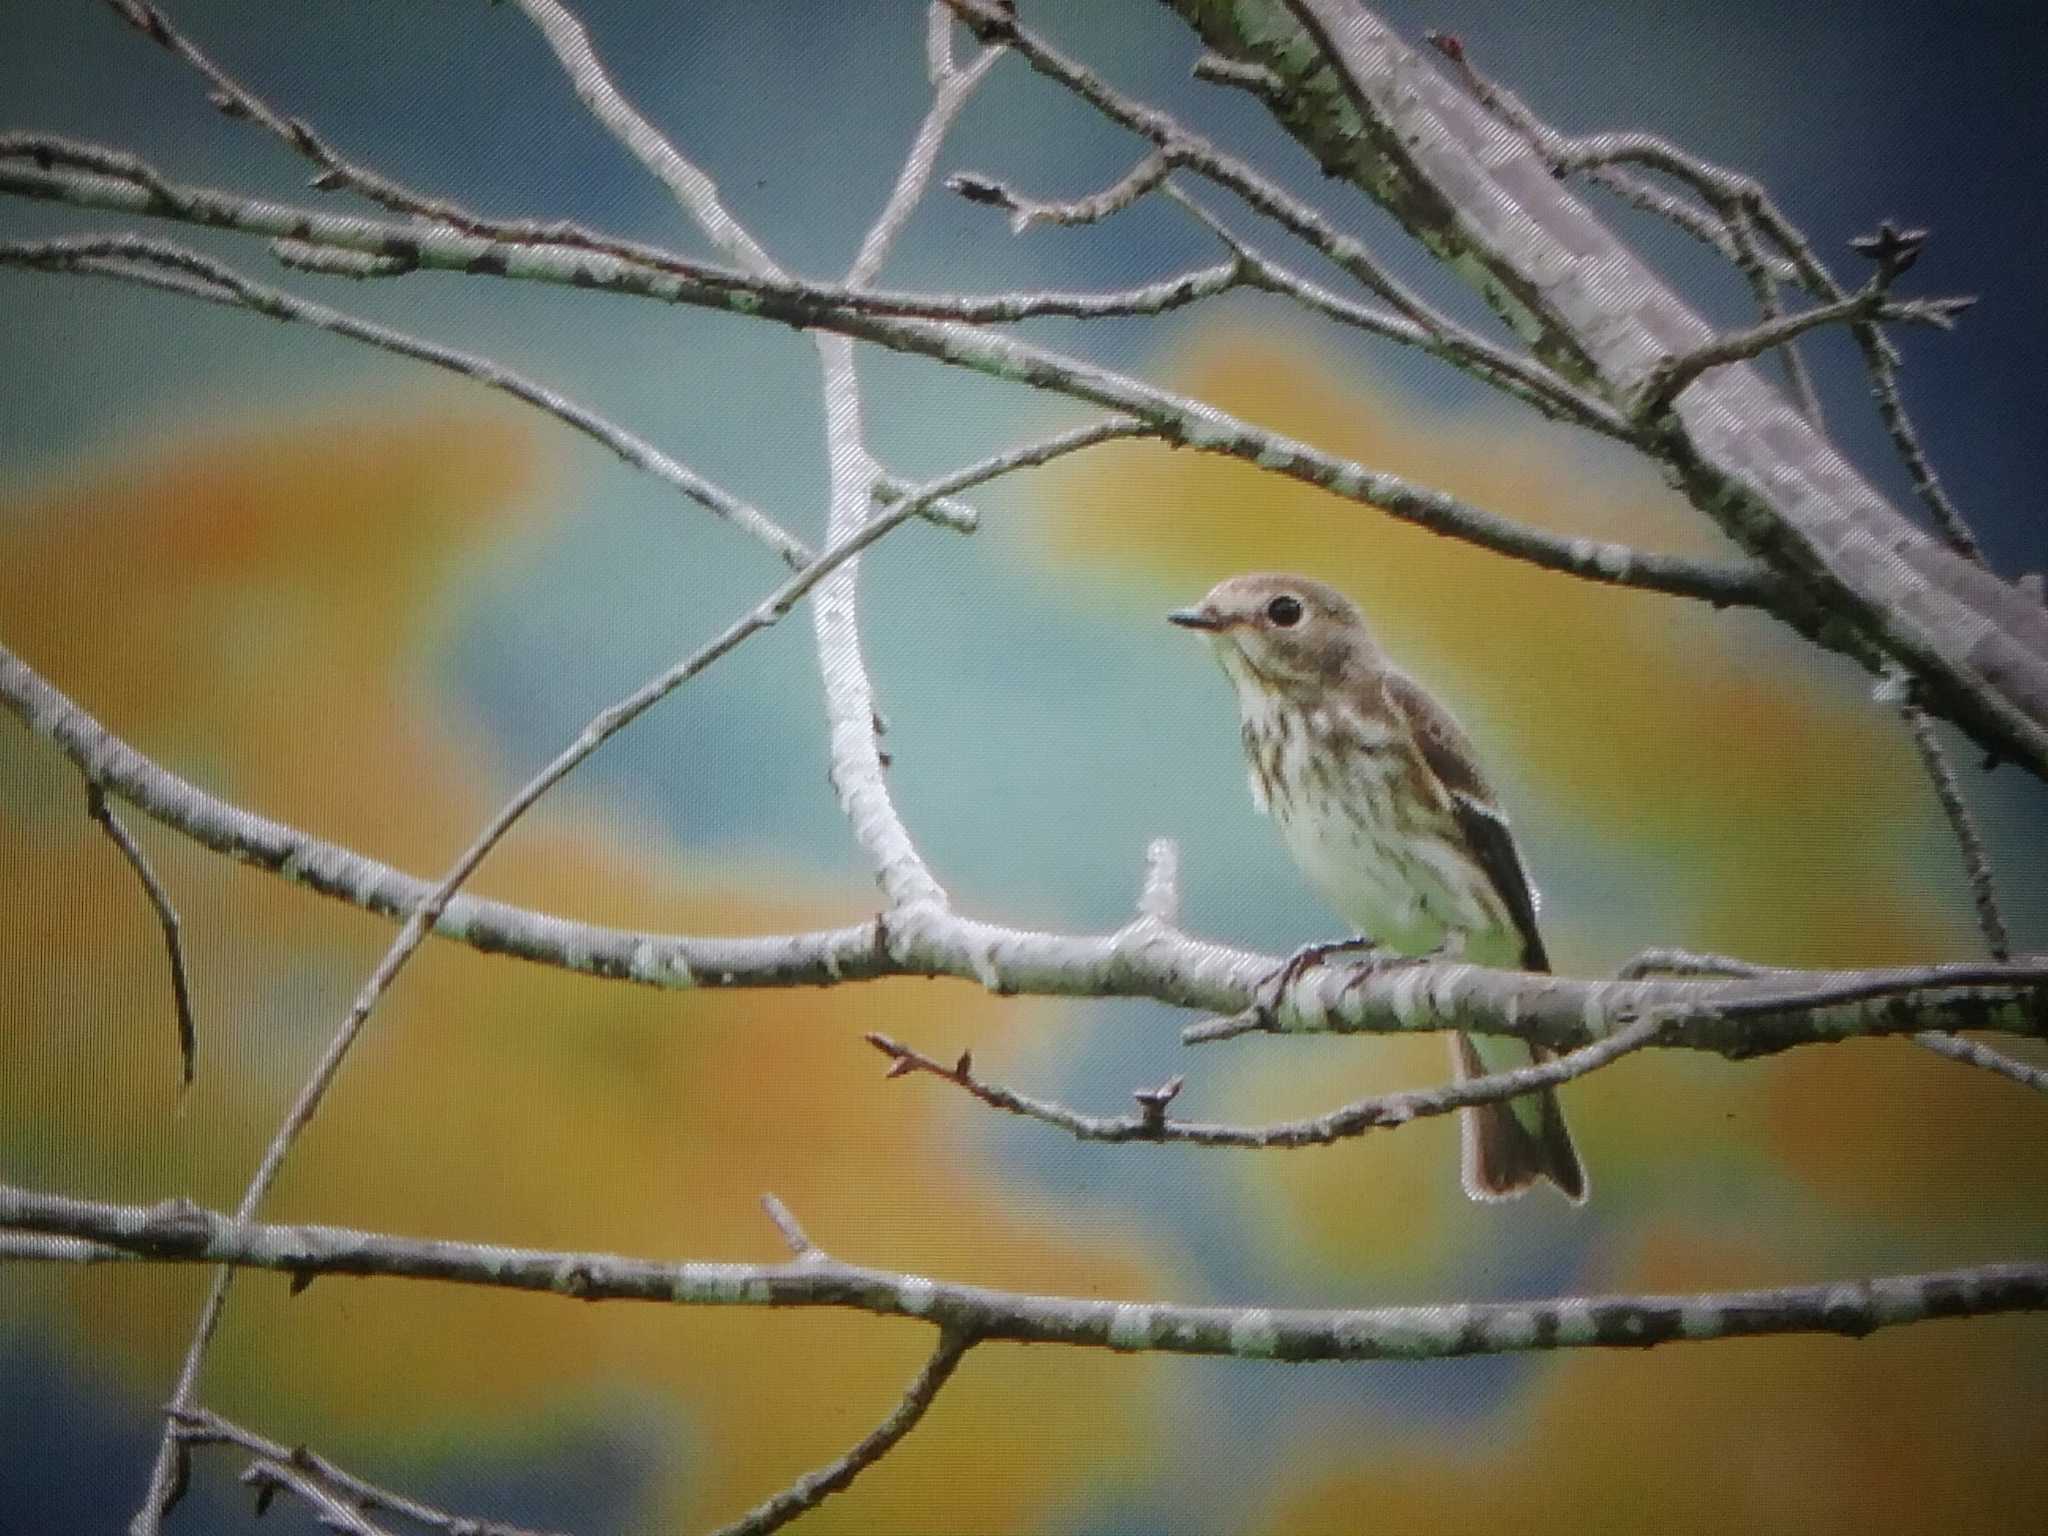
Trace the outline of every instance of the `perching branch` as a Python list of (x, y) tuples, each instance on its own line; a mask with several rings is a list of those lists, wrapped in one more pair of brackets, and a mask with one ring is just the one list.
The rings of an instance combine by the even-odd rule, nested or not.
[[(1116, 932), (1075, 936), (1010, 927), (949, 913), (909, 925), (872, 921), (803, 933), (749, 937), (682, 936), (594, 926), (496, 901), (457, 895), (434, 927), (438, 937), (582, 974), (665, 988), (831, 986), (895, 976), (954, 977), (1012, 994), (1146, 998), (1227, 1015), (1270, 1001), (1281, 1029), (1404, 1032), (1457, 1028), (1518, 1036), (1562, 1051), (1587, 1044), (1653, 1012), (1673, 1020), (1660, 1044), (1740, 1055), (1874, 1034), (1971, 1027), (2048, 1039), (2048, 966), (2038, 960), (1849, 972), (1745, 971), (1738, 977), (1703, 971), (1705, 979), (1655, 980), (1648, 972), (1678, 970), (1668, 954), (1612, 980), (1525, 975), (1462, 964), (1418, 964), (1381, 971), (1333, 964), (1309, 969), (1278, 999), (1265, 994), (1280, 959), (1187, 935), (1147, 911)], [(0, 702), (105, 789), (163, 825), (241, 863), (384, 917), (406, 919), (433, 893), (432, 883), (207, 794), (124, 743), (18, 659), (0, 647)], [(1817, 999), (1760, 1019), (1713, 1018), (1716, 1006), (1787, 993)], [(1150, 863), (1158, 902), (1167, 903), (1166, 863), (1157, 852)], [(1187, 1030), (1190, 1039), (1218, 1038), (1211, 1025)]]
[(1829, 1333), (1851, 1337), (1931, 1319), (2048, 1310), (2048, 1262), (1995, 1264), (1927, 1273), (1698, 1294), (1581, 1296), (1525, 1301), (1334, 1309), (1202, 1306), (1027, 1294), (857, 1266), (830, 1258), (773, 1264), (657, 1261), (613, 1255), (405, 1238), (336, 1227), (245, 1222), (180, 1200), (141, 1207), (76, 1199), (0, 1185), (0, 1226), (118, 1246), (152, 1262), (223, 1264), (284, 1274), (383, 1276), (544, 1293), (585, 1303), (618, 1300), (683, 1306), (822, 1307), (917, 1320), (983, 1343), (1005, 1341), (1288, 1362), (1440, 1358), (1580, 1348), (1640, 1348), (1669, 1343), (1797, 1333)]

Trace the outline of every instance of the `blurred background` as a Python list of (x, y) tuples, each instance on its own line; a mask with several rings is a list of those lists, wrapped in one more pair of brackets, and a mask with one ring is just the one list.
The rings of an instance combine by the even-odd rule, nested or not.
[[(1177, 1071), (1191, 1116), (1266, 1119), (1441, 1077), (1435, 1041), (1241, 1041), (1188, 1055), (1164, 1006), (997, 998), (949, 981), (700, 998), (603, 985), (435, 944), (384, 1005), (269, 1203), (273, 1215), (454, 1238), (764, 1262), (780, 1252), (756, 1198), (771, 1189), (846, 1259), (1023, 1290), (1191, 1301), (1349, 1305), (1796, 1282), (2048, 1253), (2040, 1100), (1897, 1043), (1858, 1043), (1739, 1066), (1660, 1052), (1566, 1091), (1596, 1189), (1589, 1206), (1466, 1204), (1449, 1121), (1297, 1153), (1078, 1145), (919, 1080), (883, 1082), (864, 1030), (974, 1056), (987, 1075), (1102, 1112)], [(866, 631), (900, 808), (964, 911), (1018, 924), (1101, 930), (1127, 919), (1148, 838), (1180, 841), (1189, 928), (1277, 953), (1335, 930), (1247, 801), (1227, 686), (1162, 612), (1245, 567), (1301, 568), (1357, 595), (1392, 650), (1458, 708), (1514, 814), (1560, 969), (1592, 973), (1658, 943), (1817, 966), (1977, 954), (1958, 860), (1901, 727), (1859, 674), (1760, 620), (1548, 577), (1231, 464), (1131, 446), (991, 489), (977, 537), (909, 527), (864, 564)], [(0, 271), (0, 638), (122, 737), (218, 795), (426, 875), (594, 711), (723, 627), (778, 576), (763, 552), (569, 432), (464, 383), (331, 337), (90, 279)], [(1937, 1324), (1871, 1337), (1407, 1365), (1296, 1368), (995, 1346), (976, 1351), (914, 1438), (803, 1529), (1151, 1534), (1442, 1529), (2022, 1531), (2048, 1437), (2048, 1333), (2019, 1318)], [(2048, 26), (2031, 7), (1829, 1), (1637, 6), (1405, 0), (1381, 7), (1410, 38), (1438, 25), (1561, 128), (1647, 128), (1763, 179), (1850, 282), (1864, 275), (1843, 242), (1887, 217), (1936, 232), (1906, 291), (1981, 294), (1956, 336), (1904, 333), (1906, 394), (1949, 486), (2007, 576), (2045, 565), (2041, 199)], [(884, 1415), (924, 1351), (924, 1331), (856, 1317), (593, 1307), (424, 1286), (246, 1278), (209, 1360), (204, 1400), (216, 1410), (458, 1510), (582, 1532), (704, 1529), (842, 1450)], [(0, 724), (0, 1179), (86, 1196), (232, 1204), (272, 1127), (392, 930), (130, 818), (182, 909), (201, 1034), (200, 1081), (182, 1097), (157, 924), (53, 748)], [(790, 622), (751, 642), (581, 769), (484, 867), (477, 890), (589, 920), (696, 933), (774, 932), (866, 916), (873, 888), (830, 795), (809, 627)], [(498, 214), (558, 216), (701, 250), (659, 188), (585, 117), (532, 29), (508, 6), (185, 0), (172, 16), (245, 81), (371, 165)], [(1640, 465), (1533, 418), (1449, 371), (1244, 295), (1145, 323), (1041, 324), (1028, 333), (1544, 527), (1708, 553), (1719, 536)], [(921, 6), (592, 0), (583, 13), (627, 92), (719, 178), (731, 207), (788, 267), (843, 272), (925, 107)], [(535, 285), (421, 275), (385, 284), (275, 276), (259, 247), (168, 225), (153, 230), (346, 309), (490, 354), (596, 406), (815, 538), (825, 482), (814, 356), (789, 330)], [(204, 1274), (0, 1266), (0, 1533), (116, 1529), (134, 1506)], [(128, 146), (185, 179), (306, 200), (303, 164), (207, 107), (197, 78), (92, 3), (0, 11), (0, 122)], [(919, 211), (883, 281), (950, 291), (1121, 286), (1214, 259), (1170, 206), (1025, 237), (941, 191)], [(1364, 201), (1330, 189), (1246, 99), (1189, 81), (1193, 36), (1161, 6), (1037, 1), (1025, 16), (1134, 92), (1178, 110), (1330, 206), (1426, 292), (1484, 319)], [(875, 447), (904, 475), (934, 474), (1080, 418), (1059, 404), (922, 362), (863, 353)], [(1137, 147), (1010, 61), (972, 102), (942, 160), (1053, 198), (1096, 190), (1130, 166)], [(2022, 949), (2048, 936), (2041, 788), (1958, 751)], [(1908, 506), (1844, 336), (1812, 344), (1836, 440)], [(1740, 322), (1742, 287), (1670, 232), (1615, 214), (1706, 311)], [(175, 1530), (240, 1529), (231, 1458), (205, 1451)], [(97, 214), (1, 203), (0, 239), (110, 226)]]

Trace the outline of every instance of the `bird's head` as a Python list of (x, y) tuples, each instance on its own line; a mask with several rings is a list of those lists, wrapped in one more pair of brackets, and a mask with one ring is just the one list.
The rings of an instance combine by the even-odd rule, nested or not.
[(1260, 685), (1286, 691), (1337, 684), (1377, 666), (1378, 654), (1359, 608), (1329, 585), (1294, 574), (1251, 573), (1228, 578), (1215, 586), (1197, 605), (1169, 613), (1171, 623), (1207, 633), (1226, 672), (1242, 688)]

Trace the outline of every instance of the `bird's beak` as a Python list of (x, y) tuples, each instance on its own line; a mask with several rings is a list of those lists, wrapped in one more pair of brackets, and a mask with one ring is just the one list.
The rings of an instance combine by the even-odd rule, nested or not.
[(1185, 608), (1172, 611), (1167, 615), (1169, 622), (1185, 628), (1207, 631), (1217, 631), (1225, 628), (1225, 622), (1206, 608)]

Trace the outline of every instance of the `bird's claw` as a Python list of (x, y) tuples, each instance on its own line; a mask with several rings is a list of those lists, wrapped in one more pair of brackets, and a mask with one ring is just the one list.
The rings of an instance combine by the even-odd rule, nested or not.
[(1359, 936), (1348, 939), (1308, 944), (1297, 949), (1259, 983), (1255, 990), (1254, 1013), (1266, 1028), (1276, 1028), (1279, 1004), (1289, 990), (1309, 971), (1323, 965), (1333, 956), (1350, 953), (1364, 956), (1366, 965), (1374, 969), (1406, 958), (1389, 954), (1370, 938)]

